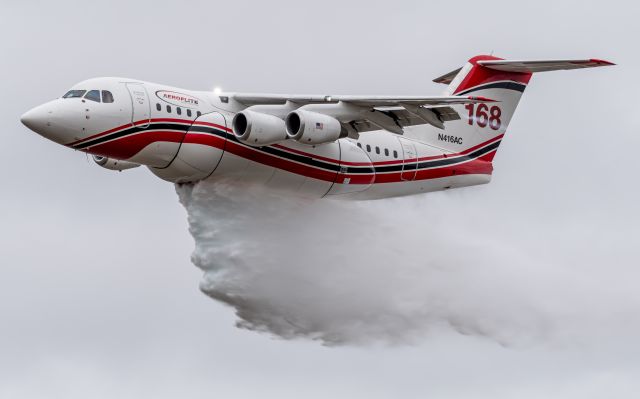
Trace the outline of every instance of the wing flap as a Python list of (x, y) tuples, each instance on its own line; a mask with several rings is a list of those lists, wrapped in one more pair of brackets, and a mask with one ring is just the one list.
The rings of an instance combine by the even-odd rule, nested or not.
[[(459, 114), (452, 107), (444, 106), (437, 107), (424, 107), (434, 112), (439, 117), (442, 122), (457, 120), (461, 119)], [(413, 115), (407, 111), (404, 107), (400, 106), (382, 106), (378, 107), (374, 107), (375, 110), (385, 112), (392, 112), (398, 116), (399, 118), (403, 118), (409, 121), (409, 120), (414, 119), (410, 116)]]
[[(444, 123), (461, 119), (459, 114), (451, 107), (446, 106), (432, 107), (422, 107), (434, 113), (437, 120), (427, 120), (419, 115), (401, 106), (380, 106), (373, 109), (387, 116), (397, 125), (397, 128), (390, 128), (386, 130), (399, 134), (403, 134), (397, 129), (402, 129), (406, 127), (419, 125), (430, 124), (439, 128), (444, 128)], [(380, 125), (363, 118), (357, 118), (347, 123), (342, 124), (347, 130), (353, 133), (362, 133), (381, 129)]]

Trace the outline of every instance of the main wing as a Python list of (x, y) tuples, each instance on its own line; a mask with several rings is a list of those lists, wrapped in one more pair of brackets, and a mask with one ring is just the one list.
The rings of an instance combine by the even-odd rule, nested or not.
[(352, 95), (301, 95), (279, 94), (251, 94), (235, 93), (231, 95), (235, 100), (248, 106), (253, 105), (284, 104), (290, 102), (302, 104), (337, 103), (341, 101), (352, 103), (358, 105), (374, 106), (395, 105), (403, 103), (412, 103), (418, 105), (437, 106), (454, 105), (483, 102), (490, 102), (494, 100), (483, 97), (455, 96), (374, 96)]
[(446, 122), (460, 119), (460, 115), (450, 106), (464, 104), (492, 102), (495, 101), (484, 97), (456, 96), (375, 96), (341, 95), (292, 95), (270, 94), (244, 94), (238, 93), (228, 95), (236, 101), (248, 107), (252, 107), (264, 105), (281, 105), (291, 109), (306, 109), (336, 117), (350, 134), (356, 135), (363, 132), (384, 129), (399, 134), (403, 134), (403, 127), (425, 124), (430, 124), (444, 130)]

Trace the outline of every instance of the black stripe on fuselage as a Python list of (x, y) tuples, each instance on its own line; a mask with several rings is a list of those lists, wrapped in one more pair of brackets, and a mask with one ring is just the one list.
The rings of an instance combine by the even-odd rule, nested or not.
[[(337, 164), (321, 161), (308, 156), (291, 153), (272, 146), (256, 147), (250, 146), (240, 142), (234, 134), (218, 129), (202, 126), (195, 125), (188, 131), (193, 132), (208, 133), (217, 135), (228, 140), (252, 149), (297, 162), (316, 167), (337, 172), (341, 167)], [(374, 171), (369, 167), (367, 171), (360, 173), (371, 173)]]
[(120, 138), (140, 132), (162, 130), (174, 130), (186, 132), (189, 128), (189, 125), (178, 124), (174, 123), (152, 123), (146, 127), (134, 126), (103, 136), (75, 145), (73, 148), (78, 149), (82, 149), (97, 145), (109, 141)]
[[(477, 150), (465, 155), (459, 156), (453, 156), (449, 158), (444, 158), (433, 160), (394, 165), (375, 167), (375, 173), (383, 173), (396, 172), (404, 170), (417, 170), (447, 166), (467, 162), (475, 159), (490, 152), (495, 149), (497, 149), (500, 144), (500, 140), (497, 141)], [(353, 173), (350, 170), (349, 173)]]
[(482, 90), (493, 89), (504, 89), (517, 91), (522, 93), (526, 89), (526, 85), (524, 84), (512, 81), (505, 81), (499, 82), (489, 83), (472, 88), (455, 94), (456, 95), (464, 95), (473, 92)]

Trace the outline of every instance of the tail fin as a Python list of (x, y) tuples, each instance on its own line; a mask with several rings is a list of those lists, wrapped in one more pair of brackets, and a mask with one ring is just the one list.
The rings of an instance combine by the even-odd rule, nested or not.
[(435, 132), (435, 141), (439, 146), (455, 152), (459, 152), (480, 146), (491, 145), (494, 149), (482, 157), (483, 160), (492, 161), (498, 146), (505, 133), (521, 97), (533, 74), (537, 72), (595, 67), (614, 64), (605, 61), (593, 59), (585, 60), (533, 61), (509, 61), (489, 55), (481, 55), (472, 58), (461, 68), (435, 79), (434, 82), (448, 84), (447, 95), (469, 95), (487, 97), (497, 101), (495, 104), (472, 104), (457, 107), (456, 111), (460, 114), (461, 120), (447, 123), (445, 132)]

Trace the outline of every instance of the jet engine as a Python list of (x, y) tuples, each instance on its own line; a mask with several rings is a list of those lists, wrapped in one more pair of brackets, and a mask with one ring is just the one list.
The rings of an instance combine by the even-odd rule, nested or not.
[(285, 121), (288, 137), (296, 140), (301, 143), (312, 145), (332, 142), (342, 137), (346, 137), (348, 132), (342, 129), (341, 123), (336, 119), (327, 115), (309, 111), (301, 110), (291, 111), (286, 117)]
[(253, 111), (245, 110), (235, 115), (232, 122), (232, 126), (233, 132), (240, 142), (253, 146), (261, 146), (270, 145), (287, 139), (287, 135), (284, 121), (276, 116)]
[(112, 170), (120, 171), (135, 168), (141, 165), (127, 161), (123, 161), (97, 155), (93, 155), (93, 160), (100, 166), (107, 169)]

